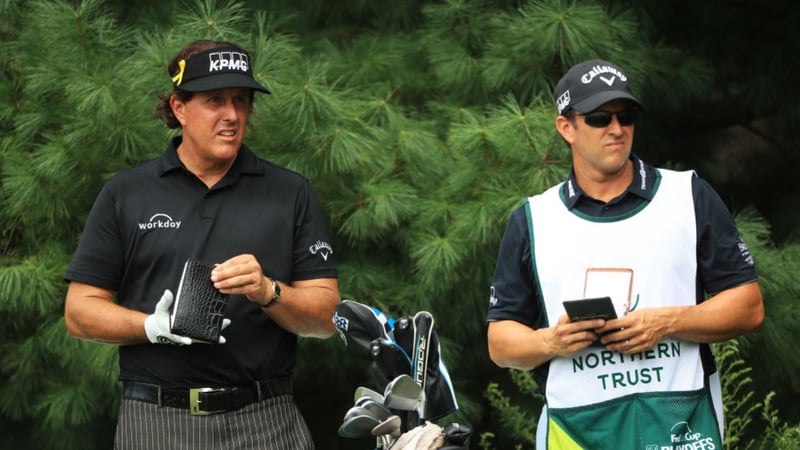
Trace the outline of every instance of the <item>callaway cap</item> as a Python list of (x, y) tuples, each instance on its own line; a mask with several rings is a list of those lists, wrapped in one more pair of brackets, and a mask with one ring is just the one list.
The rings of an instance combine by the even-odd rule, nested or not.
[(610, 101), (618, 99), (629, 99), (641, 107), (641, 103), (636, 99), (631, 91), (627, 76), (619, 67), (609, 62), (601, 60), (589, 60), (573, 66), (560, 80), (556, 86), (554, 93), (559, 115), (566, 113), (570, 108), (582, 113), (587, 113)]
[(235, 47), (217, 47), (199, 53), (178, 63), (179, 70), (172, 78), (174, 87), (185, 91), (196, 92), (227, 88), (234, 88), (238, 87), (247, 88), (270, 94), (270, 91), (254, 79), (248, 55), (242, 49)]

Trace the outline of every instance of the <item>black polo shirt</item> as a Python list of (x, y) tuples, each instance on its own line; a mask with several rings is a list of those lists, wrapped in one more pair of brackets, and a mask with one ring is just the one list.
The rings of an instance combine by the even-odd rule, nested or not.
[[(152, 313), (164, 290), (176, 292), (184, 262), (190, 257), (209, 263), (220, 263), (234, 256), (247, 253), (255, 255), (266, 275), (285, 282), (337, 276), (325, 217), (308, 180), (294, 172), (260, 159), (244, 145), (226, 176), (210, 189), (182, 165), (175, 151), (182, 140), (178, 136), (159, 158), (116, 174), (104, 185), (90, 213), (82, 238), (64, 278), (115, 291), (118, 303), (126, 308)], [(257, 379), (290, 375), (295, 364), (296, 336), (280, 327), (243, 295), (229, 296), (225, 314), (233, 323), (222, 332), (228, 342), (223, 345), (196, 344), (184, 347), (148, 344), (120, 346), (120, 377), (173, 386), (220, 386), (241, 385)]]
[[(718, 195), (707, 182), (695, 175), (692, 179), (692, 190), (697, 232), (697, 268), (698, 303), (709, 295), (756, 280), (757, 276), (751, 256), (744, 243), (727, 208)], [(542, 310), (531, 262), (531, 249), (525, 208), (524, 204), (512, 213), (499, 249), (492, 285), (488, 321), (512, 319), (536, 329), (547, 325), (545, 316)], [(593, 217), (618, 217), (642, 207), (651, 200), (658, 186), (658, 169), (648, 165), (632, 154), (631, 159), (634, 165), (634, 179), (624, 193), (606, 203), (592, 198), (584, 193), (575, 180), (574, 169), (561, 188), (560, 194), (566, 208)], [(658, 230), (653, 230), (653, 239), (658, 239)]]

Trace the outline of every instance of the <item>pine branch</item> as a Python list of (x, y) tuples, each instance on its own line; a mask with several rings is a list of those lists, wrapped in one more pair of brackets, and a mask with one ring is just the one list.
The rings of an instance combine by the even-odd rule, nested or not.
[(248, 13), (243, 4), (239, 2), (219, 2), (215, 0), (195, 0), (185, 9), (178, 10), (175, 20), (175, 28), (180, 33), (194, 34), (195, 39), (206, 39), (219, 40), (237, 43), (243, 42), (246, 36), (243, 32), (249, 22)]
[(531, 417), (518, 406), (512, 404), (509, 397), (502, 391), (496, 383), (490, 383), (484, 394), (486, 396), (494, 410), (500, 412), (500, 422), (503, 426), (504, 430), (510, 435), (512, 441), (518, 441), (531, 446), (535, 446), (536, 426), (537, 420)]

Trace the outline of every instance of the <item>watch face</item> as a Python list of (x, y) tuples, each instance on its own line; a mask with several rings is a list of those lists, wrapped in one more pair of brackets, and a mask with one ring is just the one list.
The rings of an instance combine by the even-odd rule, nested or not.
[(262, 305), (262, 308), (267, 308), (274, 305), (274, 304), (278, 303), (281, 296), (281, 290), (280, 286), (277, 281), (273, 279), (268, 277), (272, 284), (273, 292), (273, 296), (271, 300), (264, 305)]
[(277, 301), (280, 299), (281, 293), (281, 288), (279, 284), (273, 278), (272, 283), (272, 285), (274, 293), (273, 297), (273, 301)]

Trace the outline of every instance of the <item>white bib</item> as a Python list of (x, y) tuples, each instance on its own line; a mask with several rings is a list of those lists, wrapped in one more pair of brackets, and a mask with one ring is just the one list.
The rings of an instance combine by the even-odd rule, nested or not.
[[(610, 289), (607, 294), (595, 288), (591, 296), (611, 295), (618, 313), (624, 313), (626, 306), (633, 310), (653, 307), (691, 305), (696, 304), (696, 227), (692, 204), (691, 180), (692, 172), (675, 172), (662, 169), (654, 198), (643, 207), (625, 216), (610, 219), (587, 217), (566, 208), (560, 197), (560, 186), (554, 187), (542, 194), (528, 198), (532, 232), (531, 239), (537, 280), (550, 324), (554, 324), (564, 312), (562, 301), (583, 298), (587, 272), (596, 269), (614, 271), (624, 269), (632, 274), (629, 298), (620, 298), (619, 289)], [(546, 389), (549, 408), (572, 407), (596, 403), (636, 393), (697, 390), (703, 386), (703, 372), (697, 343), (666, 339), (650, 350), (634, 355), (625, 355), (597, 346), (590, 347), (569, 358), (556, 358), (551, 361)]]

